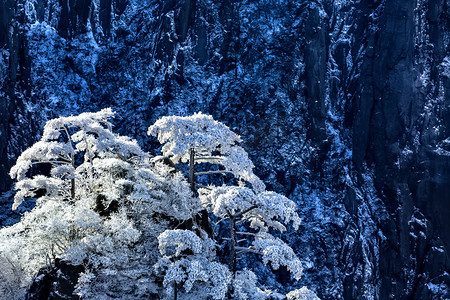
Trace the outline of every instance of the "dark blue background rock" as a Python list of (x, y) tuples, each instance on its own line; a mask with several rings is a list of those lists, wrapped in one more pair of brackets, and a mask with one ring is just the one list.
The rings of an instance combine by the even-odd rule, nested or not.
[[(12, 187), (7, 172), (18, 155), (37, 140), (45, 122), (54, 117), (111, 107), (118, 113), (115, 122), (117, 132), (135, 137), (146, 150), (156, 153), (158, 144), (146, 136), (146, 128), (161, 116), (175, 114), (208, 113), (241, 135), (256, 166), (256, 172), (272, 190), (284, 193), (298, 203), (303, 224), (300, 230), (286, 235), (304, 262), (306, 270), (300, 285), (307, 285), (323, 299), (440, 299), (449, 297), (450, 195), (450, 2), (446, 0), (341, 0), (291, 1), (287, 0), (241, 1), (183, 0), (177, 1), (67, 0), (0, 0), (0, 190), (6, 192)], [(6, 193), (2, 200), (2, 213), (10, 204)], [(3, 217), (2, 226), (9, 225), (9, 218)], [(296, 284), (283, 278), (284, 285)]]

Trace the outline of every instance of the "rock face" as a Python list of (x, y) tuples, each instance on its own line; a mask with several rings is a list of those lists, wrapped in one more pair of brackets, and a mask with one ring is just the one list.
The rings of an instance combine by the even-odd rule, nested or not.
[[(426, 286), (427, 281), (437, 284), (450, 280), (444, 275), (448, 267), (447, 252), (448, 231), (442, 221), (448, 213), (450, 193), (444, 187), (448, 182), (448, 172), (440, 168), (448, 164), (449, 156), (439, 146), (448, 136), (445, 132), (442, 116), (446, 114), (450, 98), (444, 82), (449, 80), (437, 72), (448, 51), (443, 50), (446, 36), (443, 18), (448, 15), (448, 9), (443, 1), (388, 1), (382, 5), (378, 19), (375, 24), (377, 30), (368, 33), (366, 52), (361, 65), (361, 74), (356, 95), (353, 129), (353, 163), (359, 173), (364, 163), (372, 164), (374, 171), (374, 183), (378, 197), (383, 202), (388, 218), (380, 220), (378, 226), (387, 239), (379, 242), (380, 253), (378, 270), (381, 278), (380, 298), (388, 298), (392, 295), (401, 295), (409, 299), (430, 297), (430, 286)], [(434, 110), (443, 108), (443, 115)]]
[(73, 294), (79, 275), (83, 271), (83, 267), (79, 266), (73, 266), (57, 259), (54, 266), (49, 270), (45, 268), (40, 271), (39, 272), (29, 289), (26, 296), (26, 300), (56, 299), (71, 299), (75, 300), (80, 298)]
[[(0, 112), (0, 173), (7, 174), (11, 163), (9, 158), (12, 153), (7, 149), (11, 134), (10, 125), (15, 122), (12, 117), (13, 111), (18, 104), (18, 97), (15, 93), (16, 87), (25, 93), (29, 91), (28, 84), (30, 66), (29, 65), (29, 58), (27, 55), (27, 45), (24, 27), (25, 26), (24, 14), (17, 12), (17, 8), (21, 5), (15, 1), (1, 1), (0, 6), (1, 15), (0, 26), (0, 47), (2, 47), (1, 58), (1, 73)], [(7, 176), (0, 177), (0, 190), (4, 191), (8, 189), (11, 183)]]
[[(450, 297), (450, 217), (450, 26), (450, 4), (448, 0), (266, 1), (193, 0), (171, 1), (76, 0), (62, 1), (51, 0), (21, 1), (0, 0), (0, 174), (6, 174), (15, 157), (34, 141), (35, 134), (48, 118), (111, 106), (118, 114), (116, 124), (120, 133), (136, 137), (143, 147), (153, 152), (156, 142), (145, 136), (146, 128), (162, 115), (192, 113), (200, 110), (211, 114), (241, 135), (261, 177), (271, 189), (284, 193), (297, 202), (304, 221), (302, 230), (288, 236), (305, 262), (305, 276), (300, 285), (308, 285), (323, 299), (438, 299)], [(0, 176), (0, 190), (7, 191), (11, 184), (7, 176)], [(283, 278), (284, 286), (295, 284)]]

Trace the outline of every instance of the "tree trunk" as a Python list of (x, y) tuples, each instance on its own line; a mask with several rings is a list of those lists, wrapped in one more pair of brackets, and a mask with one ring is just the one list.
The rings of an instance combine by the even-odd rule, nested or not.
[(177, 284), (178, 283), (174, 282), (174, 298), (172, 299), (177, 300)]
[(233, 277), (236, 271), (236, 242), (235, 223), (235, 217), (233, 216), (229, 213), (230, 221), (230, 252), (229, 267), (233, 275)]
[[(199, 226), (202, 229), (207, 233), (208, 237), (212, 238), (213, 236), (213, 231), (211, 225), (209, 221), (208, 213), (206, 209), (204, 209), (198, 213), (194, 220)], [(189, 170), (189, 178), (190, 188), (194, 197), (197, 197), (197, 195), (195, 187), (196, 182), (195, 179), (195, 171), (194, 167), (195, 163), (195, 152), (194, 148), (190, 148)]]
[(75, 198), (75, 180), (73, 177), (71, 180), (71, 197), (73, 201)]
[(194, 148), (191, 148), (190, 150), (189, 169), (189, 177), (190, 187), (194, 197), (196, 196), (195, 186), (195, 182), (194, 165), (195, 161), (194, 160), (195, 152)]

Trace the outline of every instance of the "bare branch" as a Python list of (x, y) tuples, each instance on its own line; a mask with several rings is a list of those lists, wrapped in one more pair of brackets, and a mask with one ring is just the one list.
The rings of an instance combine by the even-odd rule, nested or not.
[(250, 248), (242, 247), (236, 247), (236, 250), (240, 250), (235, 254), (238, 255), (246, 253), (253, 253), (257, 254), (259, 253), (255, 250)]
[(224, 218), (220, 220), (214, 224), (214, 228), (213, 231), (215, 232), (217, 225), (218, 225), (223, 221), (229, 218), (227, 217), (225, 218)]
[(255, 251), (255, 250), (248, 247), (244, 247), (236, 246), (235, 250), (236, 248), (236, 250), (245, 251), (250, 250)]
[(223, 221), (228, 219), (230, 218), (226, 217), (220, 220), (215, 223), (215, 226), (222, 222)]
[(196, 171), (195, 176), (205, 175), (218, 174), (222, 174), (231, 173), (229, 174), (233, 173), (231, 171), (223, 170), (220, 170), (216, 171), (211, 171), (201, 172), (197, 172)]
[(238, 232), (237, 230), (236, 234), (246, 235), (253, 236), (257, 236), (257, 234), (248, 232)]
[(246, 221), (249, 221), (246, 219), (241, 219), (235, 223), (238, 225)]
[(58, 154), (58, 156), (61, 160), (65, 162), (69, 163), (73, 162), (71, 160), (65, 157), (60, 154)]

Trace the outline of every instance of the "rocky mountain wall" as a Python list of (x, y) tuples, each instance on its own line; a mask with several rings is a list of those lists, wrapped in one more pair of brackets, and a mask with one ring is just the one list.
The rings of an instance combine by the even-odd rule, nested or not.
[[(146, 128), (162, 115), (186, 115), (200, 110), (223, 122), (243, 137), (244, 145), (255, 163), (257, 173), (271, 189), (284, 193), (297, 202), (304, 222), (301, 230), (286, 235), (304, 261), (305, 275), (299, 285), (309, 285), (322, 299), (439, 299), (449, 297), (450, 197), (450, 95), (450, 2), (446, 0), (327, 0), (305, 1), (279, 0), (183, 0), (179, 1), (97, 0), (0, 0), (0, 175), (0, 190), (7, 191), (11, 183), (6, 174), (17, 155), (33, 142), (48, 118), (111, 106), (118, 113), (115, 121), (120, 133), (135, 137), (148, 151), (155, 151), (157, 144), (146, 136)], [(284, 285), (296, 285), (291, 281), (281, 280)]]

